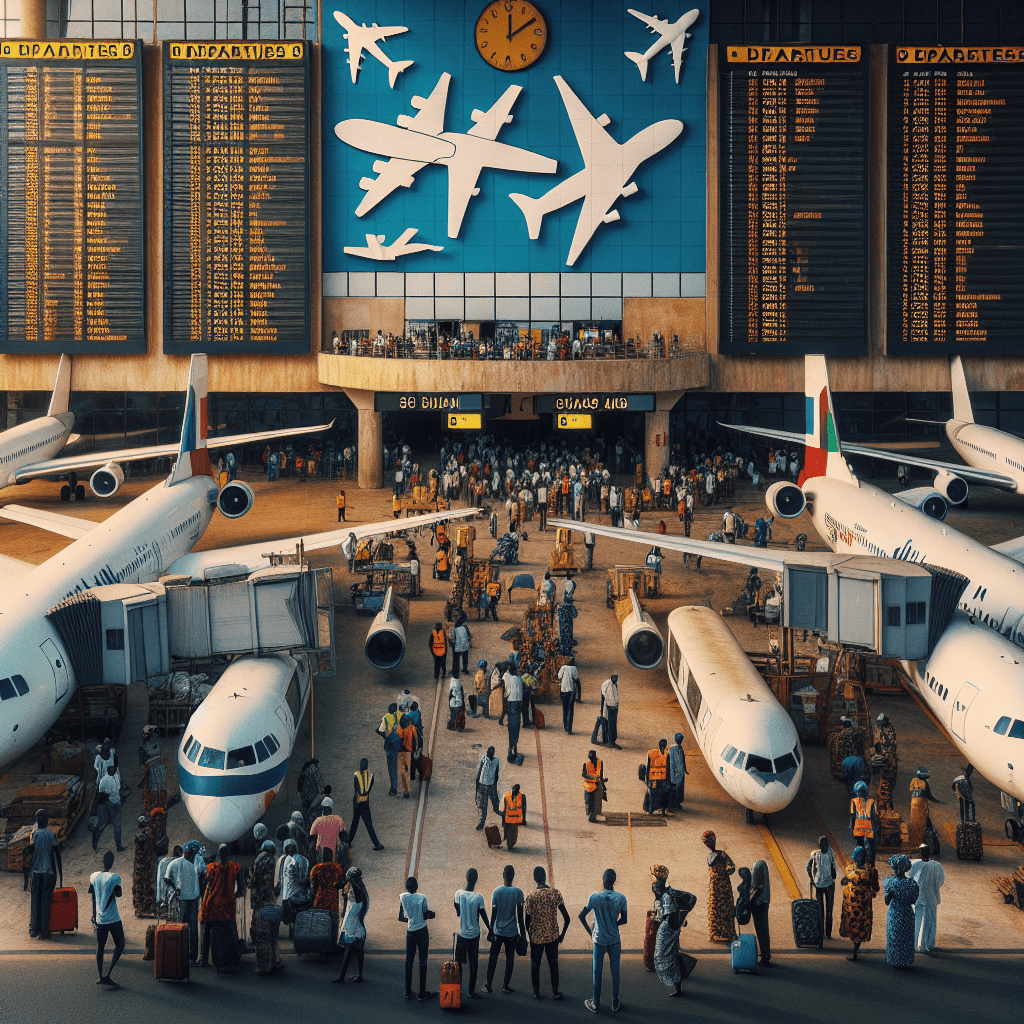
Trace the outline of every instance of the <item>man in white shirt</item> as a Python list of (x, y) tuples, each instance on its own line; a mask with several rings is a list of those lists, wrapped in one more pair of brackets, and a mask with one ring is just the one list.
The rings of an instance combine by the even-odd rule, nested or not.
[(523, 702), (523, 682), (513, 664), (509, 662), (509, 667), (504, 676), (504, 683), (506, 702), (506, 710), (508, 717), (508, 751), (507, 760), (511, 762), (515, 761), (518, 753), (517, 749), (521, 726)]
[(489, 801), (495, 813), (501, 815), (498, 794), (498, 785), (500, 773), (500, 762), (495, 755), (495, 748), (490, 746), (480, 760), (478, 764), (475, 783), (476, 791), (476, 805), (481, 813), (480, 821), (476, 827), (477, 830), (483, 830), (486, 822), (487, 808)]
[(835, 880), (837, 876), (837, 869), (834, 852), (831, 850), (828, 839), (824, 836), (819, 836), (819, 849), (813, 850), (807, 863), (806, 870), (819, 904), (819, 915), (822, 933), (825, 938), (831, 938), (835, 889)]
[(548, 499), (548, 488), (546, 483), (541, 483), (537, 490), (537, 507), (540, 523), (539, 530), (546, 531)]
[(574, 705), (576, 698), (576, 690), (579, 683), (579, 677), (574, 655), (568, 663), (562, 666), (558, 671), (560, 697), (562, 705), (563, 730), (567, 735), (572, 735), (572, 730), (574, 714)]
[(622, 749), (617, 743), (617, 718), (619, 706), (618, 674), (612, 674), (610, 678), (605, 680), (601, 688), (602, 704), (608, 724), (607, 731), (607, 745), (615, 749)]
[[(120, 917), (116, 899), (122, 895), (121, 876), (112, 872), (114, 853), (108, 850), (103, 857), (103, 871), (91, 873), (88, 891), (92, 898), (92, 911), (91, 920), (97, 929), (97, 959), (98, 977), (97, 984), (117, 987), (109, 976), (125, 948), (124, 930)], [(115, 945), (109, 969), (105, 976), (103, 966), (105, 947), (108, 935), (113, 937)]]
[(456, 960), (460, 963), (468, 959), (469, 969), (469, 980), (468, 993), (471, 998), (481, 998), (476, 989), (479, 960), (479, 946), (481, 933), (479, 922), (482, 918), (485, 928), (490, 929), (490, 924), (486, 910), (483, 896), (475, 891), (475, 885), (478, 880), (478, 872), (473, 867), (466, 872), (466, 888), (457, 890), (454, 897), (454, 908), (459, 921), (459, 931), (456, 938)]
[(449, 705), (450, 715), (447, 727), (450, 730), (455, 729), (459, 713), (464, 708), (464, 693), (457, 667), (456, 665), (449, 684)]
[(100, 837), (108, 822), (113, 824), (116, 847), (118, 852), (122, 852), (126, 849), (122, 846), (120, 775), (112, 762), (107, 767), (106, 772), (99, 784), (97, 799), (97, 825), (93, 832), (92, 842), (93, 850), (97, 850)]
[(927, 843), (922, 843), (919, 848), (921, 859), (912, 863), (909, 875), (919, 885), (919, 895), (915, 907), (915, 951), (923, 953), (935, 950), (937, 915), (937, 906), (941, 902), (940, 891), (945, 879), (944, 870), (941, 865), (930, 860), (930, 848)]
[(181, 922), (189, 925), (190, 963), (194, 964), (199, 958), (198, 908), (200, 897), (200, 890), (198, 874), (195, 863), (196, 849), (190, 845), (186, 852), (167, 866), (163, 880), (166, 886), (177, 891), (181, 909)]

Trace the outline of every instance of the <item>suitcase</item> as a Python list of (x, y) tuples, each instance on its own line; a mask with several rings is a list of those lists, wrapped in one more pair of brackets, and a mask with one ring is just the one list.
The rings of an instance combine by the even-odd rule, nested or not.
[(78, 930), (78, 902), (76, 889), (69, 887), (64, 888), (55, 888), (52, 895), (49, 928), (50, 932), (60, 931), (62, 935), (67, 931)]
[(150, 961), (154, 960), (155, 952), (155, 936), (158, 925), (151, 925), (147, 927), (145, 935), (145, 947), (143, 961)]
[(656, 912), (652, 910), (647, 910), (643, 949), (643, 965), (646, 972), (651, 973), (655, 972), (654, 956), (657, 934), (660, 927), (660, 920)]
[(179, 923), (170, 923), (156, 926), (154, 952), (154, 977), (159, 980), (178, 980), (187, 982), (189, 978), (189, 937), (187, 924)]
[(607, 719), (603, 716), (598, 716), (596, 720), (591, 739), (591, 743), (598, 743), (605, 744), (607, 741)]
[(488, 825), (485, 829), (485, 835), (489, 848), (497, 848), (502, 845), (502, 841), (500, 829), (495, 825)]
[(956, 852), (958, 860), (969, 859), (980, 861), (983, 856), (983, 845), (982, 830), (980, 824), (976, 822), (961, 822), (956, 825)]
[(791, 902), (792, 923), (795, 944), (798, 948), (814, 946), (822, 949), (823, 943), (820, 908), (817, 899), (807, 898), (799, 898)]
[(756, 937), (752, 934), (741, 934), (731, 945), (731, 966), (734, 973), (744, 972), (749, 973), (756, 973), (757, 957)]
[[(224, 968), (240, 963), (241, 959), (237, 940), (230, 923), (225, 921), (218, 921), (210, 924), (211, 932), (211, 955), (213, 963), (218, 973)], [(185, 940), (187, 945), (187, 934)]]
[(311, 910), (296, 914), (293, 941), (296, 954), (325, 954), (329, 952), (333, 943), (332, 925), (330, 913), (326, 910)]
[(439, 994), (439, 1004), (442, 1009), (451, 1010), (457, 1010), (461, 1009), (462, 979), (461, 965), (454, 959), (455, 955), (453, 951), (453, 960), (446, 962), (442, 964)]
[(423, 781), (429, 781), (432, 773), (432, 758), (422, 753), (418, 761), (418, 769), (420, 776)]
[(534, 708), (534, 726), (538, 729), (545, 729), (545, 718), (541, 710)]

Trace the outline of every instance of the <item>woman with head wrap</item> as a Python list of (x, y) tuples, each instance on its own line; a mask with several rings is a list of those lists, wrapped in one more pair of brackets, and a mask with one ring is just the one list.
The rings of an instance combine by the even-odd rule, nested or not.
[(874, 867), (867, 863), (867, 851), (862, 845), (853, 850), (853, 860), (845, 868), (845, 876), (840, 880), (844, 890), (840, 927), (840, 935), (850, 939), (854, 946), (854, 954), (846, 959), (857, 962), (860, 945), (871, 938), (873, 918), (872, 900), (879, 889), (878, 874)]
[(654, 967), (661, 982), (675, 990), (668, 995), (675, 997), (682, 996), (681, 983), (692, 972), (697, 960), (680, 950), (680, 933), (688, 913), (696, 905), (696, 898), (693, 894), (668, 887), (668, 867), (657, 865), (650, 869), (654, 879), (652, 887), (656, 900), (656, 912), (660, 919), (654, 952)]
[(716, 834), (709, 830), (702, 835), (702, 841), (710, 852), (707, 860), (709, 871), (708, 917), (709, 941), (721, 943), (730, 943), (736, 938), (735, 925), (735, 910), (734, 899), (730, 876), (736, 871), (735, 866), (730, 857), (724, 852), (716, 849)]
[(278, 955), (277, 946), (279, 923), (271, 923), (260, 916), (260, 908), (276, 906), (277, 902), (274, 890), (274, 873), (276, 858), (276, 847), (272, 840), (266, 839), (249, 873), (250, 900), (252, 909), (251, 930), (256, 952), (256, 972), (262, 976), (270, 975), (282, 966)]
[(346, 980), (345, 974), (352, 956), (356, 957), (357, 974), (348, 980), (355, 982), (363, 982), (364, 946), (366, 937), (365, 918), (369, 908), (369, 897), (359, 867), (351, 867), (346, 874), (347, 887), (344, 892), (343, 918), (340, 943), (345, 947), (344, 959), (338, 976), (331, 983), (343, 984)]
[(928, 781), (930, 774), (926, 766), (920, 766), (911, 781), (909, 786), (911, 801), (911, 811), (908, 824), (909, 840), (910, 846), (917, 849), (923, 840), (929, 817), (928, 806), (928, 801), (937, 802), (931, 792)]
[(897, 970), (909, 967), (914, 963), (914, 907), (919, 895), (919, 884), (907, 875), (911, 866), (909, 859), (900, 853), (888, 859), (894, 874), (886, 879), (884, 897), (888, 910), (886, 926), (886, 962)]
[(217, 859), (207, 866), (205, 887), (199, 908), (199, 919), (203, 924), (203, 951), (200, 966), (207, 965), (212, 937), (212, 929), (221, 922), (225, 922), (230, 929), (236, 948), (238, 944), (237, 926), (235, 920), (235, 900), (244, 895), (241, 865), (228, 859), (228, 847), (222, 843), (218, 848)]

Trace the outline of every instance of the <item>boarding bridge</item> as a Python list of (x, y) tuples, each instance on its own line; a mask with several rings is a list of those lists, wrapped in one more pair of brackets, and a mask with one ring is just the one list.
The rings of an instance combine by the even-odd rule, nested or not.
[(164, 674), (181, 665), (244, 654), (257, 656), (281, 651), (312, 656), (321, 673), (334, 673), (332, 569), (280, 564), (249, 574), (237, 574), (190, 584), (187, 578), (168, 577), (161, 583), (108, 585), (92, 588), (63, 600), (47, 613), (67, 650), (78, 685), (143, 683), (153, 675)]

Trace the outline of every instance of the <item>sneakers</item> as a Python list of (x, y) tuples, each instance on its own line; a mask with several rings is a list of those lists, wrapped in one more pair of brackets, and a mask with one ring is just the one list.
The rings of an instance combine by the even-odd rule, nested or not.
[(385, 848), (382, 844), (378, 844), (373, 847), (374, 852), (378, 852), (383, 851)]
[(436, 994), (431, 992), (426, 991), (420, 993), (417, 997), (417, 1001), (426, 1001), (432, 998)]
[(584, 1001), (584, 1005), (587, 1009), (596, 1014), (598, 1011), (598, 1007), (595, 1003), (593, 999), (588, 999)]
[(615, 998), (612, 1004), (612, 1012), (618, 1012), (622, 1009), (622, 1005), (619, 999)]
[(488, 994), (493, 994), (493, 989), (491, 983), (485, 983), (483, 987), (484, 991)]

